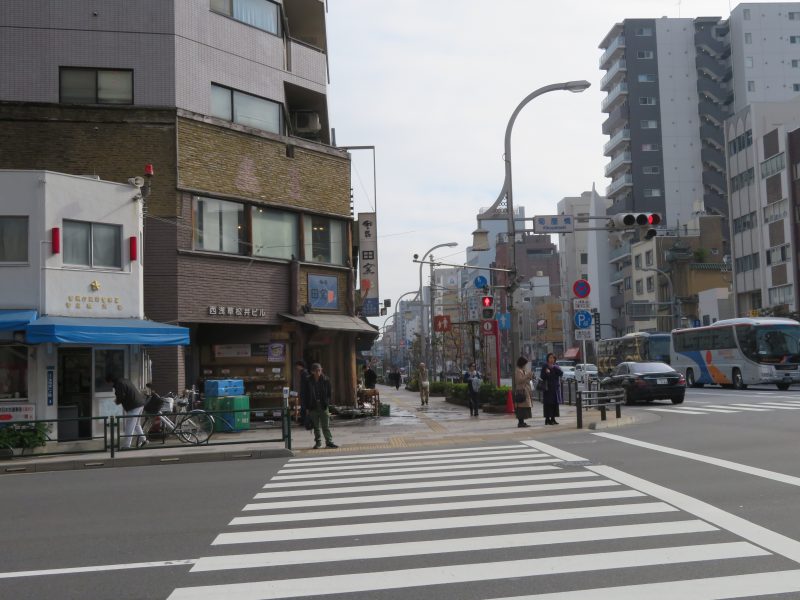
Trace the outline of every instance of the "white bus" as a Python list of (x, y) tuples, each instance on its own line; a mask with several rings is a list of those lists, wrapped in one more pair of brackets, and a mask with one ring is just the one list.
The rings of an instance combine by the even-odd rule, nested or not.
[(661, 332), (636, 332), (617, 338), (602, 339), (597, 342), (596, 361), (600, 373), (605, 374), (611, 372), (619, 362), (663, 362), (669, 364), (671, 360), (670, 351), (670, 334)]
[(672, 367), (684, 375), (687, 386), (700, 387), (706, 384), (714, 384), (741, 389), (754, 384), (775, 384), (781, 390), (787, 390), (792, 383), (800, 383), (800, 323), (792, 319), (764, 317), (760, 318), (740, 318), (721, 320), (709, 326), (672, 330)]

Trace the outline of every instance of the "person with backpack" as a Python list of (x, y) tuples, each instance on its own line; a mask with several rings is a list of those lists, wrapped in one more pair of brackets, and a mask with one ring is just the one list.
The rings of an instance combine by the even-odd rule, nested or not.
[(468, 385), (468, 395), (470, 412), (471, 416), (479, 416), (479, 410), (480, 406), (479, 401), (480, 393), (480, 389), (483, 382), (481, 377), (476, 368), (474, 363), (469, 365), (469, 370), (465, 378)]

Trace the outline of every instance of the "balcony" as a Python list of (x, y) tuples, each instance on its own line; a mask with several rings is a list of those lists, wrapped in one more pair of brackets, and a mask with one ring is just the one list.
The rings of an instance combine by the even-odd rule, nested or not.
[(633, 178), (631, 174), (625, 174), (618, 178), (613, 181), (606, 189), (605, 195), (609, 197), (624, 189), (628, 187), (632, 187), (633, 183)]
[(620, 35), (611, 42), (599, 60), (599, 67), (602, 69), (607, 69), (609, 63), (614, 59), (622, 55), (626, 46), (624, 35)]
[(625, 102), (614, 109), (609, 115), (602, 125), (602, 132), (607, 135), (628, 124), (629, 116), (629, 106), (627, 102)]
[(601, 112), (610, 112), (618, 103), (626, 98), (628, 93), (628, 87), (627, 82), (622, 81), (612, 88), (601, 104)]
[(724, 136), (722, 127), (715, 126), (705, 123), (700, 128), (700, 136), (702, 140), (724, 152)]
[(621, 143), (630, 141), (630, 129), (622, 129), (612, 136), (609, 141), (605, 144), (603, 148), (605, 156), (609, 156), (616, 148)]
[(729, 45), (712, 37), (710, 33), (702, 32), (704, 33), (696, 32), (695, 37), (695, 44), (698, 49), (704, 50), (709, 54), (715, 57), (721, 57), (725, 55), (729, 52)]
[(702, 71), (709, 75), (714, 79), (720, 81), (725, 80), (726, 66), (717, 59), (707, 54), (701, 52), (696, 54), (695, 64), (698, 71)]
[(702, 173), (702, 181), (704, 185), (710, 187), (719, 194), (726, 194), (727, 187), (725, 177), (722, 173), (714, 170), (704, 170)]
[(618, 78), (624, 76), (627, 71), (626, 59), (622, 58), (612, 65), (606, 74), (601, 80), (600, 90), (607, 91)]
[(622, 309), (625, 305), (625, 300), (624, 295), (618, 294), (612, 296), (610, 300), (610, 304), (611, 308), (617, 310)]
[(704, 96), (712, 102), (719, 104), (724, 104), (730, 92), (729, 91), (726, 84), (713, 80), (707, 77), (698, 77), (697, 82), (697, 91), (702, 100)]
[(702, 162), (711, 166), (717, 171), (721, 172), (725, 172), (725, 159), (723, 154), (721, 151), (710, 148), (702, 148), (701, 153), (701, 158)]
[(289, 71), (301, 79), (308, 81), (323, 87), (327, 85), (327, 75), (328, 71), (327, 62), (327, 57), (324, 51), (302, 42), (295, 39), (289, 39)]
[(627, 242), (615, 248), (611, 248), (609, 254), (609, 262), (615, 262), (620, 259), (631, 255), (631, 246), (630, 242)]
[(624, 166), (630, 165), (632, 160), (630, 152), (623, 152), (612, 159), (605, 167), (605, 177), (612, 177), (618, 170)]
[(731, 116), (727, 110), (723, 110), (720, 106), (707, 102), (701, 102), (699, 106), (699, 117), (707, 117), (717, 125), (721, 127), (726, 119)]

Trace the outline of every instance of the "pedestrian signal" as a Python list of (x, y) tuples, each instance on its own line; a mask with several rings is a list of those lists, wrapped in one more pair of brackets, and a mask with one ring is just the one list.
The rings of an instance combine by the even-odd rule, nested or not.
[(495, 311), (494, 304), (494, 300), (493, 296), (483, 296), (481, 301), (482, 309), (482, 319), (493, 319)]

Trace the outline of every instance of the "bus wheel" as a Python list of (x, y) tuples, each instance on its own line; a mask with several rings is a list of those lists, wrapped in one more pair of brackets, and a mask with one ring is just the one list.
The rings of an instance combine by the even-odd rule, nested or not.
[(744, 390), (748, 388), (743, 382), (743, 378), (739, 369), (735, 367), (732, 372), (733, 388), (739, 390)]
[(785, 391), (789, 389), (790, 385), (789, 383), (777, 383), (776, 385), (778, 389), (778, 390)]
[(686, 383), (687, 387), (697, 388), (701, 388), (705, 385), (696, 382), (694, 374), (692, 369), (687, 369), (686, 374)]

